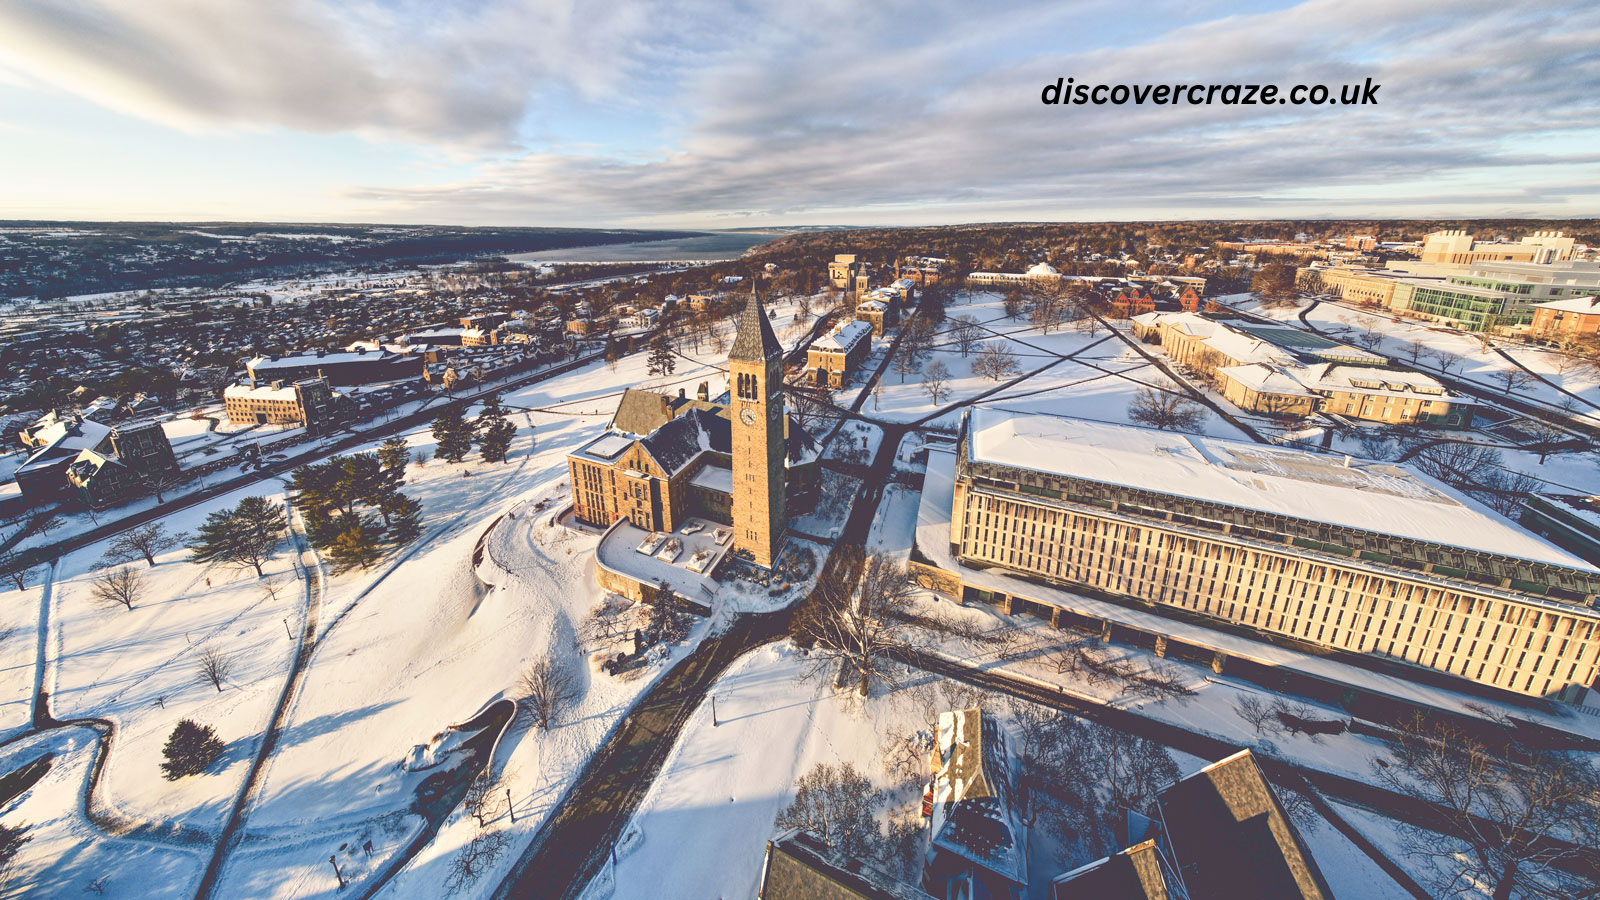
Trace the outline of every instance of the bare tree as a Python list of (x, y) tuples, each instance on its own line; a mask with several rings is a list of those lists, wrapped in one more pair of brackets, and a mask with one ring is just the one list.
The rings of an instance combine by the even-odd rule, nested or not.
[(232, 660), (220, 651), (213, 648), (208, 648), (200, 654), (197, 660), (197, 680), (202, 683), (208, 683), (214, 686), (220, 694), (223, 682), (228, 679), (233, 670)]
[(0, 574), (12, 581), (18, 591), (25, 590), (28, 579), (33, 570), (44, 562), (38, 551), (31, 549), (15, 550), (0, 553)]
[(893, 362), (893, 368), (900, 377), (900, 381), (903, 385), (907, 376), (915, 372), (920, 368), (921, 362), (920, 356), (916, 351), (915, 347), (904, 338), (901, 343)]
[(1478, 488), (1493, 483), (1502, 469), (1502, 456), (1496, 448), (1475, 444), (1450, 441), (1423, 446), (1411, 458), (1411, 462), (1423, 472), (1446, 483), (1465, 488)]
[(142, 558), (149, 566), (155, 566), (155, 555), (183, 545), (189, 538), (187, 533), (168, 534), (161, 524), (155, 522), (129, 529), (113, 538), (103, 559), (109, 564), (115, 565)]
[(1163, 430), (1197, 432), (1206, 415), (1203, 407), (1198, 403), (1177, 393), (1158, 390), (1150, 387), (1141, 387), (1130, 404), (1128, 414), (1132, 421)]
[(1417, 365), (1422, 357), (1428, 353), (1427, 345), (1419, 340), (1413, 339), (1406, 342), (1402, 345), (1402, 350), (1410, 361), (1412, 365)]
[(923, 388), (935, 406), (939, 405), (943, 397), (947, 396), (949, 392), (948, 383), (949, 371), (942, 361), (934, 360), (925, 367), (922, 378)]
[(895, 684), (895, 674), (889, 658), (895, 649), (909, 641), (910, 608), (913, 589), (903, 565), (892, 557), (880, 554), (865, 558), (859, 546), (844, 545), (833, 551), (838, 559), (822, 574), (811, 602), (804, 605), (793, 626), (801, 642), (812, 644), (812, 674), (835, 673), (835, 684), (843, 685), (853, 678), (858, 693), (865, 697), (876, 682)]
[[(1402, 827), (1402, 841), (1408, 856), (1432, 861), (1441, 874), (1436, 889), (1443, 898), (1487, 889), (1493, 900), (1513, 898), (1592, 898), (1600, 892), (1593, 884), (1578, 885), (1559, 868), (1567, 861), (1586, 853), (1600, 835), (1594, 810), (1600, 798), (1600, 775), (1589, 761), (1576, 755), (1511, 745), (1504, 752), (1491, 748), (1474, 735), (1450, 723), (1430, 721), (1419, 715), (1408, 727), (1394, 732), (1391, 764), (1373, 767), (1379, 785), (1411, 798), (1424, 821)], [(1438, 838), (1438, 833), (1454, 835), (1465, 843), (1465, 849)]]
[(1262, 696), (1251, 693), (1241, 697), (1234, 706), (1239, 716), (1252, 726), (1257, 736), (1262, 736), (1264, 732), (1272, 732), (1277, 730), (1278, 720), (1276, 711)]
[(480, 829), (487, 826), (487, 821), (500, 814), (504, 793), (486, 770), (470, 782), (462, 801), (462, 809), (475, 819)]
[(91, 581), (91, 592), (96, 599), (109, 606), (120, 605), (131, 611), (136, 603), (142, 600), (145, 590), (144, 576), (127, 565), (115, 568), (103, 570)]
[(983, 332), (982, 326), (978, 322), (975, 317), (970, 314), (961, 314), (951, 318), (949, 332), (951, 341), (960, 351), (964, 359), (973, 347), (981, 340)]
[(520, 676), (519, 685), (523, 694), (522, 705), (536, 726), (545, 731), (581, 696), (577, 680), (570, 667), (550, 657), (535, 660)]
[(503, 832), (478, 829), (472, 838), (450, 861), (445, 883), (446, 893), (452, 896), (474, 885), (510, 847), (510, 842)]
[(1442, 374), (1448, 375), (1452, 368), (1457, 368), (1461, 363), (1461, 358), (1447, 350), (1437, 348), (1427, 351), (1424, 355), (1431, 359)]
[(992, 340), (984, 343), (978, 353), (977, 358), (972, 365), (973, 373), (997, 382), (1010, 378), (1018, 372), (1020, 367), (1017, 356), (1007, 348), (1003, 340)]
[(1519, 369), (1513, 368), (1507, 368), (1496, 371), (1494, 378), (1507, 394), (1513, 394), (1534, 383), (1535, 379), (1527, 373)]
[(882, 795), (866, 776), (847, 761), (836, 767), (827, 763), (820, 763), (797, 779), (795, 799), (777, 815), (776, 824), (781, 829), (798, 828), (806, 831), (830, 846), (854, 856), (865, 856), (873, 851), (881, 836), (874, 813)]

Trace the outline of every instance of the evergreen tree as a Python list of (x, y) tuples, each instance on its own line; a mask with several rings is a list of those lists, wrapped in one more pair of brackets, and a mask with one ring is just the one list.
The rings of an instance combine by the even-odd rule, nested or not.
[(452, 405), (441, 410), (434, 419), (432, 426), (432, 434), (437, 444), (435, 457), (453, 463), (460, 463), (471, 450), (474, 434), (472, 425), (466, 421), (460, 406)]
[(259, 578), (264, 574), (263, 566), (270, 559), (288, 524), (282, 508), (263, 497), (244, 497), (235, 508), (210, 513), (188, 546), (192, 562), (236, 568), (252, 567)]
[(389, 438), (383, 443), (377, 453), (384, 469), (398, 474), (397, 481), (403, 482), (407, 467), (412, 460), (412, 454), (406, 438), (399, 436)]
[(346, 571), (357, 568), (369, 569), (382, 555), (382, 536), (380, 530), (374, 527), (371, 522), (363, 518), (358, 518), (343, 529), (326, 548), (326, 553), (337, 571)]
[(415, 540), (421, 534), (421, 504), (414, 499), (403, 494), (394, 493), (380, 509), (388, 522), (387, 537), (395, 546), (402, 546)]
[(211, 726), (201, 725), (189, 719), (182, 719), (170, 734), (163, 751), (164, 761), (160, 764), (167, 780), (174, 780), (187, 775), (197, 774), (203, 771), (220, 756), (225, 746)]
[(0, 889), (7, 884), (11, 868), (23, 845), (33, 839), (26, 824), (13, 825), (0, 825)]
[(485, 400), (481, 411), (475, 422), (477, 441), (483, 460), (489, 463), (506, 461), (510, 445), (516, 431), (515, 425), (507, 420), (498, 395), (494, 395)]
[(660, 334), (652, 341), (650, 353), (647, 360), (647, 370), (650, 375), (671, 375), (675, 370), (675, 356), (671, 345), (664, 334)]

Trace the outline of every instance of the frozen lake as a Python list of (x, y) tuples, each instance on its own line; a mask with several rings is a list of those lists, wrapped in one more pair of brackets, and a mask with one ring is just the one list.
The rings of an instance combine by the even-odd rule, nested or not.
[(555, 262), (620, 262), (693, 260), (697, 261), (736, 259), (754, 246), (781, 237), (779, 232), (716, 232), (688, 238), (624, 243), (550, 250), (507, 255), (510, 261), (528, 263)]

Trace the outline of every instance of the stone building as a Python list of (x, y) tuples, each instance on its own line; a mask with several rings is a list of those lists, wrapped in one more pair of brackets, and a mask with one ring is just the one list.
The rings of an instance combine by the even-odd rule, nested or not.
[(994, 569), (1017, 575), (1001, 599), (1008, 609), (1043, 613), (1075, 593), (1151, 608), (1175, 619), (1209, 622), (1366, 667), (1427, 681), (1475, 686), (1580, 704), (1599, 672), (1600, 569), (1518, 526), (1456, 490), (1403, 465), (1052, 416), (977, 408), (964, 417), (956, 454), (931, 453), (923, 514), (950, 498), (946, 546), (929, 547), (935, 519), (921, 524), (912, 568), (929, 568), (925, 582), (962, 599), (995, 601), (994, 588), (972, 572)]
[(325, 378), (305, 378), (288, 385), (279, 380), (268, 384), (233, 384), (224, 389), (223, 396), (227, 418), (234, 424), (289, 424), (315, 428), (329, 423), (334, 419), (335, 395)]
[(871, 338), (875, 330), (870, 322), (857, 320), (841, 324), (812, 343), (808, 349), (807, 367), (813, 384), (834, 389), (844, 388), (849, 382), (851, 375), (871, 351)]
[(761, 566), (769, 566), (783, 539), (787, 511), (805, 510), (815, 503), (820, 449), (814, 437), (785, 413), (781, 378), (782, 350), (759, 302), (753, 296), (742, 317), (729, 359), (729, 376), (734, 388), (727, 402), (711, 402), (706, 384), (695, 399), (635, 389), (626, 391), (607, 432), (568, 455), (575, 515), (584, 522), (606, 528), (623, 519), (646, 531), (671, 532), (692, 516), (734, 526), (734, 542)]

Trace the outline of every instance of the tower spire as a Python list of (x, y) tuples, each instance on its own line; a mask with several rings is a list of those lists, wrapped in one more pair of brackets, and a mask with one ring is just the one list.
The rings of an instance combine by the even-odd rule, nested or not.
[(730, 360), (766, 360), (782, 354), (782, 346), (774, 334), (752, 280), (750, 297), (740, 319), (736, 336), (729, 354)]

